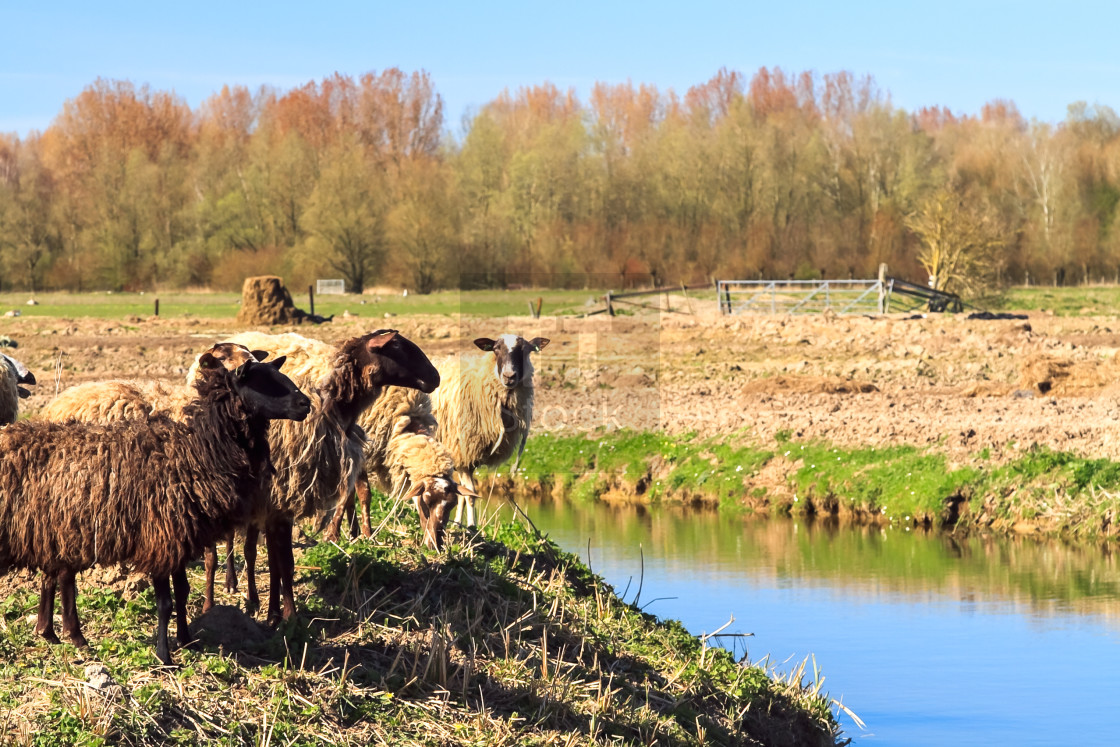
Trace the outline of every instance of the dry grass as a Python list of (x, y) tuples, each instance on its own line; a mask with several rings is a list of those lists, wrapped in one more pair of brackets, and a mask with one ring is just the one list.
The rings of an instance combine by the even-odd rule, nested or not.
[[(260, 641), (210, 620), (211, 633), (196, 649), (176, 652), (179, 670), (158, 668), (150, 644), (154, 613), (149, 591), (133, 600), (83, 579), (81, 605), (92, 651), (40, 643), (26, 618), (34, 609), (36, 594), (16, 589), (3, 604), (0, 637), (0, 728), (5, 742), (21, 744), (383, 744), (387, 745), (834, 744), (836, 724), (827, 699), (811, 683), (772, 680), (763, 667), (736, 662), (726, 650), (709, 648), (674, 622), (663, 623), (627, 604), (576, 559), (517, 525), (493, 524), (476, 535), (459, 534), (443, 556), (422, 550), (412, 516), (388, 519), (376, 541), (307, 545), (299, 557), (301, 616)], [(90, 687), (83, 667), (92, 662), (104, 664), (114, 683), (98, 690)], [(386, 499), (378, 509), (388, 518), (392, 507)]]

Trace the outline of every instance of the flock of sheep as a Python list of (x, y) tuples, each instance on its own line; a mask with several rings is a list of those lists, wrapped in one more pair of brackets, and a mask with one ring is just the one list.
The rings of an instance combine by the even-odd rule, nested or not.
[(95, 565), (125, 564), (151, 577), (157, 605), (156, 655), (165, 664), (171, 663), (167, 631), (174, 604), (180, 646), (192, 642), (187, 619), (187, 563), (204, 556), (206, 575), (203, 612), (212, 607), (218, 542), (227, 541), (226, 589), (237, 591), (233, 552), (235, 537), (243, 537), (248, 610), (260, 608), (254, 568), (259, 535), (264, 532), (270, 573), (268, 619), (271, 624), (295, 614), (292, 534), (294, 523), (319, 516), (329, 520), (325, 536), (337, 539), (344, 517), (357, 511), (362, 533), (369, 537), (370, 478), (384, 491), (416, 505), (427, 546), (440, 550), (452, 506), (474, 526), (474, 469), (502, 464), (523, 450), (533, 417), (532, 355), (550, 342), (511, 335), (474, 340), (482, 355), (447, 358), (436, 367), (418, 346), (395, 330), (380, 330), (333, 345), (293, 334), (241, 333), (204, 351), (189, 369), (186, 386), (119, 380), (85, 384), (63, 391), (37, 417), (15, 422), (18, 399), (29, 394), (22, 385), (35, 383), (34, 375), (16, 360), (0, 353), (0, 573), (19, 568), (39, 570), (42, 576), (36, 632), (54, 643), (54, 598), (61, 595), (63, 635), (78, 647), (86, 644), (75, 607), (76, 574)]

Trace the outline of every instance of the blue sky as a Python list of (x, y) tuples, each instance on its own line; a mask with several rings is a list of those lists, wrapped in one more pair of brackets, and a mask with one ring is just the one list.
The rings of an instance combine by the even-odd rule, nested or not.
[(583, 100), (594, 81), (648, 83), (682, 93), (724, 67), (751, 75), (761, 66), (826, 73), (848, 70), (858, 75), (870, 74), (900, 108), (943, 105), (960, 114), (976, 114), (985, 102), (998, 98), (1012, 99), (1026, 117), (1060, 122), (1068, 104), (1080, 100), (1120, 109), (1120, 3), (958, 2), (890, 2), (660, 2), (415, 2), (221, 3), (208, 0), (187, 3), (83, 2), (16, 3), (0, 2), (4, 31), (0, 49), (0, 131), (26, 135), (30, 129), (46, 129), (63, 104), (100, 76), (175, 91), (194, 107), (224, 84), (271, 85), (284, 89), (338, 72), (354, 75), (394, 67), (428, 70), (445, 103), (445, 124), (456, 133), (464, 112), (487, 103), (504, 89), (550, 81), (563, 89), (573, 87)]

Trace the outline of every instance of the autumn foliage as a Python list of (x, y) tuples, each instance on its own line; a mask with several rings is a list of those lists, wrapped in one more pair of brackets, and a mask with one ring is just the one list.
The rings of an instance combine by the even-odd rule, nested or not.
[[(97, 80), (63, 107), (47, 131), (26, 137), (0, 136), (0, 288), (125, 289), (196, 286), (238, 289), (247, 274), (278, 273), (295, 287), (319, 277), (344, 277), (350, 290), (385, 282), (424, 292), (446, 287), (625, 285), (708, 281), (714, 278), (873, 277), (880, 262), (921, 283), (934, 262), (954, 261), (937, 282), (983, 276), (988, 283), (1115, 281), (1120, 274), (1120, 118), (1107, 107), (1073, 104), (1065, 121), (1053, 125), (1025, 120), (1010, 101), (992, 101), (974, 116), (935, 107), (903, 112), (870, 80), (844, 72), (821, 76), (763, 68), (750, 77), (727, 69), (682, 94), (647, 85), (597, 84), (585, 101), (548, 83), (504, 93), (449, 131), (440, 97), (428, 73), (392, 69), (355, 78), (339, 74), (286, 91), (225, 87), (194, 110), (173, 94), (122, 81)], [(964, 241), (968, 256), (952, 255), (946, 236)]]

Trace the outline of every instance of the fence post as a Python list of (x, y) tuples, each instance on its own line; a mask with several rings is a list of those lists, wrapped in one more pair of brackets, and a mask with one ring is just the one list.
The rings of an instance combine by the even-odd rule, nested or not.
[(154, 300), (154, 316), (158, 317), (159, 315), (159, 300), (157, 296)]
[(878, 280), (879, 287), (878, 290), (879, 294), (878, 301), (879, 313), (886, 313), (888, 300), (887, 299), (886, 279), (887, 269), (887, 263), (880, 263), (879, 267)]
[(314, 288), (313, 284), (308, 286), (309, 300), (309, 313), (313, 316), (315, 312), (314, 307)]
[(612, 292), (608, 291), (606, 294), (606, 308), (608, 315), (613, 317), (615, 315), (612, 302)]

